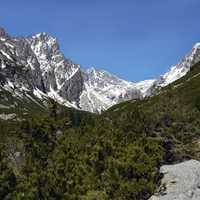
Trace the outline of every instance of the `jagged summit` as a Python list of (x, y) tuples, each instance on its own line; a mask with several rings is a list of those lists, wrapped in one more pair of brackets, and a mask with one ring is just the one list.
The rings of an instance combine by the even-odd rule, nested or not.
[(37, 40), (45, 42), (43, 41), (45, 41), (47, 45), (51, 46), (56, 44), (59, 50), (59, 45), (57, 39), (57, 38), (51, 36), (47, 33), (45, 32), (40, 32), (42, 33), (37, 33), (27, 38), (30, 40), (34, 40), (38, 41)]
[(86, 70), (83, 70), (79, 65), (75, 64), (64, 56), (59, 47), (58, 40), (44, 32), (35, 34), (28, 37), (20, 37), (16, 38), (7, 35), (3, 28), (0, 28), (0, 67), (1, 87), (10, 91), (10, 85), (16, 86), (16, 90), (12, 91), (13, 96), (16, 92), (21, 99), (25, 95), (27, 90), (37, 98), (42, 100), (46, 98), (51, 98), (64, 105), (92, 112), (100, 112), (107, 109), (113, 105), (126, 100), (135, 99), (139, 99), (153, 94), (161, 87), (163, 87), (184, 76), (190, 69), (192, 65), (200, 61), (200, 43), (197, 43), (189, 54), (184, 57), (178, 64), (174, 66), (165, 74), (158, 79), (141, 81), (137, 83), (125, 81), (110, 73), (104, 70), (98, 71), (94, 67)]
[(40, 33), (33, 34), (32, 37), (37, 37), (40, 38), (38, 37), (42, 38), (46, 37), (50, 37), (48, 33), (46, 32), (38, 32)]

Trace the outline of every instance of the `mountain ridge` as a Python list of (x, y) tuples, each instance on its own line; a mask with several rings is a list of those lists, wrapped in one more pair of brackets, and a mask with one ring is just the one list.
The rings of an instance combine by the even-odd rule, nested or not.
[[(168, 186), (179, 186), (171, 177), (167, 186), (165, 176), (161, 181), (163, 171), (161, 165), (174, 164), (188, 160), (200, 160), (199, 142), (200, 138), (200, 76), (199, 45), (195, 46), (192, 51), (164, 76), (154, 80), (148, 80), (137, 83), (127, 82), (107, 72), (91, 69), (84, 72), (80, 67), (64, 57), (54, 39), (47, 37), (43, 34), (33, 39), (21, 38), (11, 38), (3, 33), (0, 42), (0, 135), (1, 139), (0, 146), (0, 173), (0, 199), (67, 199), (71, 200), (80, 199), (84, 200), (99, 199), (103, 200), (114, 199), (132, 199), (147, 200), (154, 194), (160, 198), (170, 199), (171, 193)], [(121, 102), (100, 115), (80, 110), (84, 108), (93, 112), (99, 112), (110, 105)], [(195, 167), (193, 162), (184, 169), (190, 173), (185, 175), (190, 177), (189, 181), (194, 180), (197, 174), (186, 168)], [(190, 186), (186, 184), (191, 190), (189, 199), (193, 198), (199, 183)], [(81, 99), (83, 104), (76, 104), (77, 97)], [(183, 192), (177, 190), (176, 194), (180, 196)], [(180, 171), (174, 170), (178, 177)], [(51, 99), (56, 99), (59, 104)], [(129, 99), (133, 100), (122, 102)]]
[[(0, 28), (0, 52), (1, 68), (0, 70), (5, 79), (4, 84), (9, 85), (8, 82), (12, 82), (12, 84), (17, 85), (25, 91), (30, 90), (33, 94), (35, 96), (41, 100), (47, 98), (52, 98), (59, 103), (64, 105), (70, 107), (91, 112), (95, 112), (99, 113), (123, 101), (134, 99), (140, 99), (154, 94), (161, 88), (184, 76), (190, 69), (192, 65), (200, 61), (200, 43), (197, 43), (189, 54), (184, 57), (177, 65), (171, 67), (168, 72), (156, 79), (140, 81), (135, 83), (123, 80), (112, 74), (104, 70), (97, 70), (94, 68), (83, 70), (80, 65), (74, 63), (70, 60), (65, 58), (64, 54), (61, 51), (57, 39), (44, 32), (35, 34), (27, 37), (11, 37), (5, 32), (3, 28)], [(25, 85), (21, 84), (17, 79), (14, 80), (10, 77), (6, 77), (11, 68), (8, 66), (23, 66), (24, 71), (23, 75), (26, 79), (25, 82), (21, 76), (20, 80), (27, 83)]]

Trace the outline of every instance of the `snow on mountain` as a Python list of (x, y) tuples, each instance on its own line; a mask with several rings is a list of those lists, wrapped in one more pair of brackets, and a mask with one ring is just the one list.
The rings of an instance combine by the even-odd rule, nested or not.
[(99, 112), (106, 109), (115, 104), (125, 100), (136, 99), (140, 98), (142, 95), (140, 91), (135, 86), (132, 82), (128, 82), (121, 79), (105, 71), (98, 71), (93, 68), (84, 71), (82, 71), (84, 83), (84, 88), (80, 98), (80, 107), (83, 108), (88, 111), (95, 112)]
[[(86, 70), (81, 69), (79, 65), (75, 64), (70, 60), (65, 58), (59, 47), (57, 39), (48, 35), (47, 33), (39, 33), (29, 37), (20, 37), (14, 38), (10, 36), (0, 27), (0, 81), (1, 87), (14, 94), (18, 94), (22, 99), (28, 92), (33, 94), (36, 98), (41, 99), (51, 98), (64, 105), (92, 112), (100, 112), (107, 109), (113, 105), (126, 100), (135, 99), (140, 99), (146, 96), (152, 95), (156, 90), (169, 84), (185, 75), (190, 69), (192, 65), (200, 61), (200, 43), (197, 43), (189, 54), (184, 57), (178, 64), (174, 66), (165, 74), (159, 78), (154, 80), (147, 80), (136, 83), (123, 80), (105, 71), (98, 71), (93, 68)], [(10, 86), (13, 85), (14, 89)]]
[(171, 69), (157, 80), (157, 85), (161, 87), (163, 87), (173, 82), (187, 74), (187, 73), (193, 65), (200, 61), (200, 43), (196, 43), (192, 49), (192, 51), (188, 54), (176, 65), (171, 67)]
[(163, 75), (161, 76), (153, 82), (151, 83), (153, 83), (148, 89), (148, 86), (144, 96), (151, 96), (155, 94), (159, 89), (168, 85), (186, 75), (193, 65), (199, 62), (200, 62), (200, 43), (196, 43), (192, 49), (178, 64), (171, 67), (170, 70)]
[(143, 97), (150, 95), (148, 94), (148, 90), (153, 86), (156, 80), (154, 79), (148, 79), (150, 80), (146, 80), (135, 83), (135, 88), (139, 90), (141, 91), (139, 92), (141, 92)]
[(27, 40), (30, 44), (31, 49), (32, 49), (36, 56), (39, 63), (43, 78), (45, 87), (48, 91), (51, 89), (55, 90), (61, 97), (68, 98), (70, 99), (69, 94), (65, 94), (66, 86), (66, 82), (67, 84), (71, 78), (72, 80), (74, 76), (75, 78), (75, 74), (80, 72), (80, 66), (78, 65), (73, 64), (70, 60), (66, 59), (65, 59), (64, 55), (60, 51), (57, 39), (50, 36), (49, 37), (47, 33), (40, 33), (28, 38), (27, 39)]
[(187, 55), (176, 65), (171, 67), (169, 71), (157, 79), (147, 80), (134, 83), (132, 82), (125, 81), (105, 71), (98, 71), (92, 68), (83, 72), (84, 74), (84, 89), (81, 95), (80, 102), (80, 107), (86, 110), (90, 111), (95, 112), (107, 109), (107, 108), (120, 102), (132, 99), (139, 99), (143, 97), (154, 95), (154, 91), (167, 85), (173, 82), (187, 74), (187, 73), (194, 64), (200, 61), (200, 43), (197, 43), (192, 49), (192, 51)]

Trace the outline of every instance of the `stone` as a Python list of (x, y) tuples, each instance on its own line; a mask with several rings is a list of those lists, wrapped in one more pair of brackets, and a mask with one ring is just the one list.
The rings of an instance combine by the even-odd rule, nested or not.
[[(199, 189), (200, 181), (200, 162), (195, 160), (189, 160), (178, 164), (170, 165), (165, 165), (161, 167), (160, 171), (164, 176), (161, 183), (160, 190), (159, 192), (150, 198), (150, 200), (200, 200), (200, 187)], [(163, 188), (165, 188), (164, 192)]]

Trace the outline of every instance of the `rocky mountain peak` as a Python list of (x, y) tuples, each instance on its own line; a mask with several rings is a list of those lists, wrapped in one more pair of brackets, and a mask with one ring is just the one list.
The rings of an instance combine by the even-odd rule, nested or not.
[(46, 32), (42, 32), (34, 35), (28, 38), (27, 38), (29, 42), (31, 45), (31, 47), (33, 50), (37, 55), (44, 54), (51, 56), (51, 54), (52, 54), (57, 51), (60, 51), (58, 42), (56, 38), (49, 36)]
[(199, 49), (200, 47), (200, 43), (198, 41), (193, 47), (193, 49)]
[(37, 33), (31, 36), (32, 38), (41, 40), (46, 41), (50, 39), (51, 39), (51, 38), (56, 40), (56, 38), (54, 38), (51, 36), (49, 36), (49, 34), (45, 32), (39, 32), (41, 33)]
[(148, 88), (147, 92), (146, 93), (147, 95), (151, 95), (155, 93), (158, 89), (166, 86), (177, 80), (185, 75), (186, 75), (193, 65), (199, 62), (200, 62), (200, 43), (196, 43), (193, 47), (191, 51), (178, 62), (178, 64), (172, 66), (168, 72), (161, 76), (156, 80), (154, 82), (152, 86)]
[[(139, 99), (154, 94), (155, 89), (165, 86), (185, 75), (190, 69), (192, 65), (200, 61), (200, 43), (197, 43), (189, 54), (184, 57), (178, 64), (174, 66), (165, 74), (159, 78), (154, 80), (147, 80), (136, 83), (123, 80), (108, 72), (102, 70), (98, 71), (94, 67), (87, 70), (80, 69), (80, 65), (74, 64), (71, 60), (66, 58), (59, 48), (58, 40), (44, 32), (28, 37), (23, 37), (13, 38), (9, 36), (5, 41), (4, 37), (8, 35), (3, 28), (0, 28), (0, 73), (9, 84), (14, 85), (18, 84), (22, 88), (27, 89), (40, 99), (48, 97), (52, 98), (58, 102), (67, 106), (76, 108), (92, 112), (100, 112), (122, 101), (133, 99)], [(22, 74), (15, 75), (15, 78), (11, 78), (14, 70), (20, 68), (25, 69)], [(26, 80), (22, 79), (26, 76)], [(12, 68), (7, 67), (12, 65)]]

